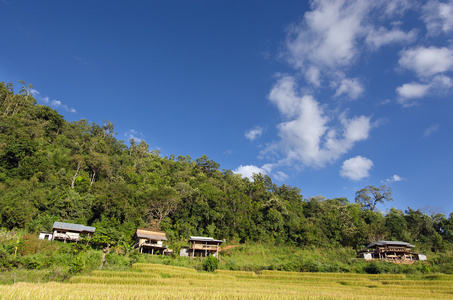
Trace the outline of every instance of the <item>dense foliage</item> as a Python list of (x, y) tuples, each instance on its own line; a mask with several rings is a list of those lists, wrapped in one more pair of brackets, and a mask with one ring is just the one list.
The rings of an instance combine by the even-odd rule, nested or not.
[(304, 199), (299, 188), (274, 184), (269, 176), (256, 175), (250, 180), (228, 170), (220, 170), (219, 165), (204, 155), (194, 160), (188, 156), (162, 157), (157, 150), (150, 150), (145, 141), (130, 141), (130, 146), (115, 138), (114, 124), (106, 121), (102, 126), (85, 120), (68, 122), (56, 111), (46, 106), (37, 104), (30, 93), (31, 86), (25, 86), (16, 94), (12, 84), (0, 83), (0, 226), (8, 230), (22, 229), (32, 233), (51, 229), (54, 221), (73, 222), (97, 227), (92, 245), (104, 246), (108, 244), (130, 245), (133, 234), (138, 226), (165, 230), (170, 240), (185, 240), (191, 235), (205, 235), (236, 242), (257, 241), (298, 246), (344, 246), (358, 249), (369, 242), (381, 239), (406, 241), (416, 244), (420, 250), (443, 251), (453, 246), (453, 215), (427, 214), (417, 209), (400, 210), (393, 208), (386, 214), (374, 209), (377, 202), (367, 206), (363, 202), (353, 203), (344, 198), (326, 199), (319, 197)]

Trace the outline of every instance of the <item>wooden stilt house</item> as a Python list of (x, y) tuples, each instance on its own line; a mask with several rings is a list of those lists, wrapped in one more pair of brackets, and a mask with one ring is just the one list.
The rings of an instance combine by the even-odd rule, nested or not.
[(94, 233), (96, 228), (88, 226), (78, 224), (59, 222), (54, 222), (53, 227), (53, 231), (52, 240), (61, 240), (65, 242), (68, 241), (74, 242), (78, 242), (83, 236), (87, 236), (88, 238)]
[(160, 254), (165, 254), (171, 252), (168, 248), (168, 246), (163, 243), (167, 241), (166, 232), (154, 230), (142, 228), (138, 228), (134, 236), (135, 242), (135, 246), (141, 253)]
[(209, 255), (212, 255), (217, 257), (220, 250), (220, 245), (224, 242), (220, 240), (216, 240), (211, 237), (203, 237), (191, 236), (189, 240), (188, 256), (193, 257), (198, 256), (205, 257)]
[(409, 262), (419, 260), (426, 260), (426, 255), (412, 252), (411, 248), (414, 248), (415, 246), (409, 243), (398, 241), (376, 241), (378, 242), (370, 243), (367, 247), (367, 249), (358, 253), (358, 258), (373, 259), (378, 259), (396, 262), (404, 261)]

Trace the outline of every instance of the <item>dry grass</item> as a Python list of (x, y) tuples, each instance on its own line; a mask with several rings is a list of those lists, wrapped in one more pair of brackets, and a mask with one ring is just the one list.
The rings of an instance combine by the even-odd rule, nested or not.
[(0, 286), (0, 299), (153, 299), (157, 298), (164, 299), (453, 299), (453, 278), (448, 276), (435, 280), (430, 279), (418, 280), (407, 279), (404, 275), (371, 275), (327, 273), (307, 273), (264, 271), (259, 274), (252, 272), (218, 271), (214, 273), (199, 272), (190, 269), (160, 265), (140, 264), (134, 266), (133, 271), (122, 272), (102, 271), (95, 271), (89, 276), (74, 276), (69, 283), (48, 283), (44, 284), (22, 283)]

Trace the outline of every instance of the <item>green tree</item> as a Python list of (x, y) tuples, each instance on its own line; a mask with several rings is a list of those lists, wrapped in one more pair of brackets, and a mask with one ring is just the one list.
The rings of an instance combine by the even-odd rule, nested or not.
[(409, 235), (407, 231), (407, 225), (406, 221), (404, 217), (404, 213), (400, 210), (394, 209), (396, 208), (391, 208), (390, 212), (385, 216), (385, 225), (387, 229), (390, 233), (390, 236), (392, 240), (404, 241), (409, 242)]
[(363, 209), (366, 210), (374, 211), (378, 203), (382, 204), (386, 201), (390, 202), (393, 201), (392, 195), (392, 191), (391, 187), (383, 185), (378, 188), (374, 186), (368, 186), (356, 192), (355, 202), (361, 204)]
[(147, 210), (148, 220), (148, 224), (150, 224), (150, 227), (159, 230), (162, 222), (168, 215), (176, 210), (180, 201), (177, 191), (172, 188), (167, 187), (163, 187), (152, 193), (151, 198), (149, 201), (149, 206)]

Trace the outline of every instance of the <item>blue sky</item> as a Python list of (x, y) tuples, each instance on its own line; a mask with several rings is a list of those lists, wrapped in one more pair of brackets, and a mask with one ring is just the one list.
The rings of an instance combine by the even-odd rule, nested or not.
[(395, 202), (378, 207), (384, 211), (393, 206), (403, 210), (409, 207), (448, 214), (453, 211), (451, 188), (453, 184), (453, 119), (453, 1), (412, 1), (408, 0), (358, 1), (337, 0), (299, 1), (217, 1), (213, 0), (145, 1), (25, 1), (1, 0), (0, 5), (0, 81), (13, 82), (19, 90), (19, 79), (33, 84), (37, 101), (55, 108), (69, 121), (84, 119), (101, 124), (106, 120), (115, 122), (117, 138), (127, 141), (131, 138), (143, 140), (166, 156), (188, 155), (195, 159), (205, 154), (224, 168), (249, 176), (254, 172), (266, 173), (277, 183), (300, 187), (304, 196), (345, 197), (353, 202), (356, 191), (368, 185), (391, 185)]

